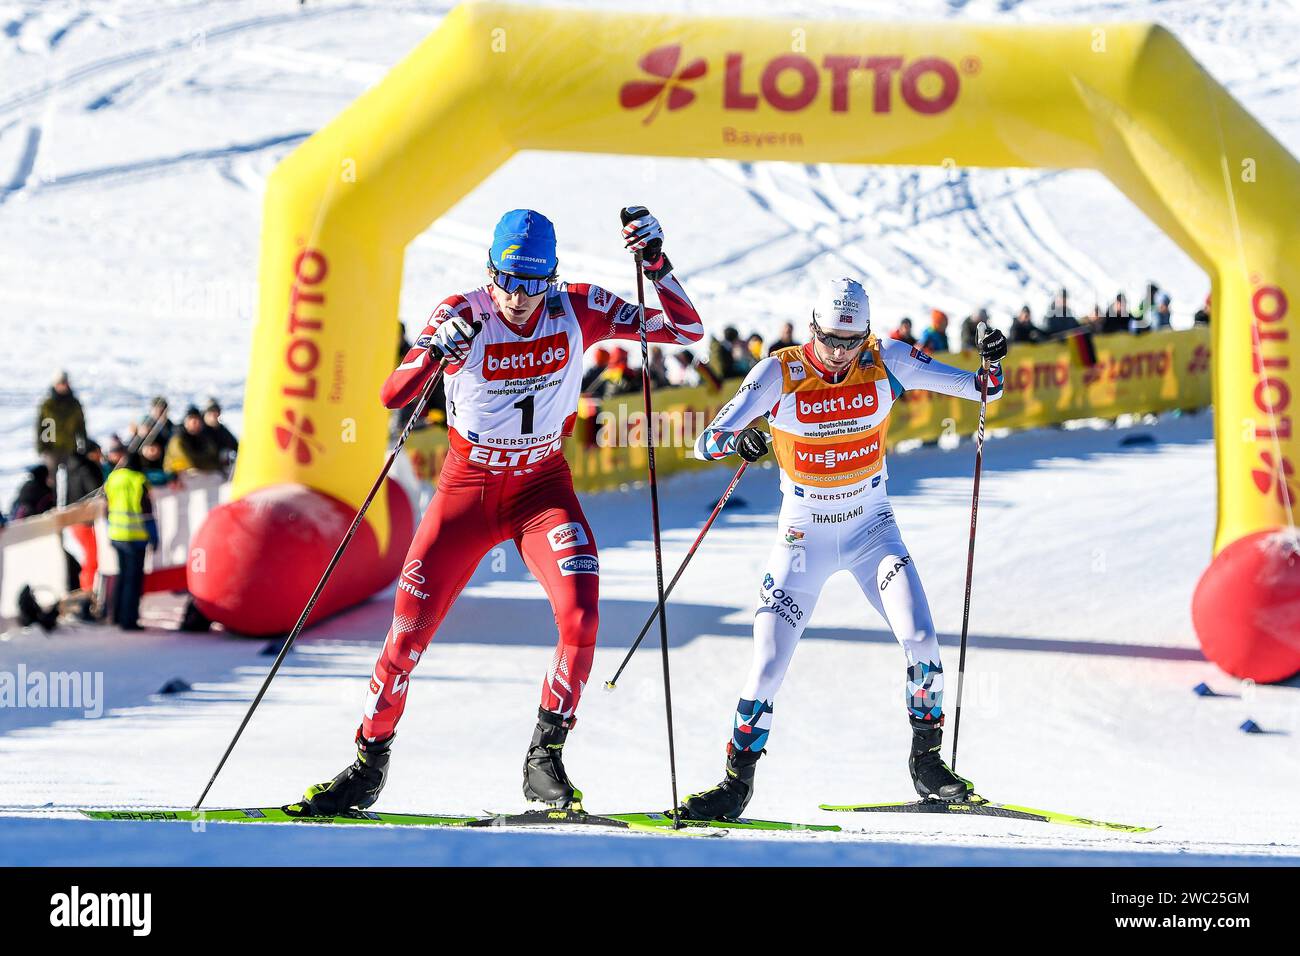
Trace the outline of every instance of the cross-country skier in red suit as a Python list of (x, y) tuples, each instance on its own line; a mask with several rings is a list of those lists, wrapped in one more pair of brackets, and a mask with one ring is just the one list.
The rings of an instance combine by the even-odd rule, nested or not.
[[(385, 406), (399, 409), (417, 397), (437, 367), (432, 348), (449, 358), (445, 382), (450, 449), (433, 498), (406, 555), (388, 638), (375, 666), (361, 726), (356, 735), (357, 759), (330, 782), (311, 787), (304, 798), (313, 813), (327, 815), (372, 806), (384, 785), (395, 728), (405, 705), (411, 671), (485, 553), (511, 539), (550, 599), (558, 632), (556, 652), (544, 681), (537, 723), (524, 763), (524, 796), (554, 807), (576, 806), (582, 798), (564, 772), (562, 750), (591, 666), (597, 635), (599, 570), (595, 538), (575, 494), (561, 446), (575, 419), (585, 349), (608, 339), (639, 339), (639, 308), (595, 284), (558, 282), (555, 231), (548, 218), (532, 210), (513, 210), (498, 222), (487, 264), (489, 283), (472, 291), (447, 297), (437, 306), (419, 339), (381, 389)], [(645, 275), (652, 281), (664, 310), (646, 309), (647, 338), (650, 342), (682, 346), (701, 340), (703, 324), (663, 254), (661, 224), (643, 207), (633, 207), (623, 235), (627, 250), (642, 253)]]

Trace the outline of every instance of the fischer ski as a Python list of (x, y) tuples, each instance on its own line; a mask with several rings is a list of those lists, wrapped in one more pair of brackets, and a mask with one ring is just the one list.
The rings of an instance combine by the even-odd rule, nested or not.
[[(365, 811), (333, 816), (318, 816), (300, 813), (301, 803), (281, 807), (217, 809), (207, 810), (167, 809), (80, 809), (79, 813), (93, 820), (129, 822), (226, 823), (262, 823), (324, 825), (438, 826), (475, 828), (508, 827), (588, 826), (644, 832), (675, 833), (671, 813), (639, 812), (596, 814), (570, 809), (541, 809), (517, 813), (486, 812), (481, 816), (417, 814)], [(682, 818), (682, 830), (692, 830), (699, 836), (701, 830), (714, 830), (711, 835), (722, 836), (728, 830), (839, 832), (839, 825), (793, 823), (743, 818), (733, 821), (701, 821)]]
[(104, 821), (140, 822), (233, 823), (285, 823), (355, 825), (421, 826), (462, 826), (481, 818), (471, 816), (447, 815), (410, 814), (361, 811), (335, 816), (316, 816), (293, 811), (302, 804), (293, 804), (286, 807), (199, 810), (178, 809), (100, 810), (82, 809), (77, 811), (88, 818)]
[[(706, 828), (778, 831), (838, 832), (842, 830), (838, 825), (816, 824), (808, 824), (741, 818), (733, 821), (711, 820), (694, 820), (681, 817), (680, 822), (683, 828)], [(673, 815), (666, 813), (618, 813), (606, 815), (611, 819), (654, 829), (673, 829)]]
[[(79, 809), (79, 813), (93, 820), (125, 822), (224, 823), (261, 823), (346, 826), (359, 825), (484, 828), (493, 827), (547, 827), (592, 826), (638, 832), (673, 833), (670, 817), (665, 824), (649, 818), (662, 816), (655, 814), (632, 814), (605, 816), (572, 809), (541, 809), (513, 814), (486, 812), (479, 816), (418, 814), (365, 811), (356, 811), (334, 816), (323, 816), (304, 813), (302, 803), (278, 807), (199, 810), (177, 809)], [(723, 836), (722, 832), (710, 835)]]
[(1159, 828), (1097, 820), (1058, 812), (992, 802), (973, 794), (968, 800), (949, 802), (935, 800), (849, 805), (819, 804), (821, 810), (841, 812), (874, 812), (929, 813), (988, 816), (1130, 833), (1147, 833)]

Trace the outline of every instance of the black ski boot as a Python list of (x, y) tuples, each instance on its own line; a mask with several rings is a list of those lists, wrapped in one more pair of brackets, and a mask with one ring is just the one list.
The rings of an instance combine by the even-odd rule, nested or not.
[(973, 789), (970, 782), (955, 775), (941, 758), (942, 727), (940, 722), (919, 720), (914, 717), (910, 719), (913, 734), (909, 766), (915, 789), (922, 799), (933, 799), (945, 802), (958, 802), (966, 799)]
[(756, 763), (765, 751), (736, 751), (730, 742), (727, 749), (726, 775), (718, 785), (701, 793), (688, 796), (680, 808), (682, 816), (689, 819), (734, 821), (740, 817), (752, 797)]
[(543, 803), (551, 807), (581, 810), (582, 793), (568, 779), (562, 760), (562, 751), (569, 731), (574, 724), (575, 718), (565, 719), (560, 715), (539, 708), (538, 721), (523, 767), (523, 793), (528, 800)]
[(309, 787), (301, 804), (295, 805), (305, 816), (336, 816), (351, 810), (364, 810), (376, 802), (384, 786), (390, 757), (390, 748), (395, 735), (373, 742), (366, 740), (359, 729), (356, 737), (357, 759), (330, 781)]

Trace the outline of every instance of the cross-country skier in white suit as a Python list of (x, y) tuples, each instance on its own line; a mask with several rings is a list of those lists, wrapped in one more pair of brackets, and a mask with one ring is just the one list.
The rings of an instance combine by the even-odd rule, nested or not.
[[(784, 494), (777, 536), (760, 584), (752, 665), (740, 692), (722, 783), (683, 801), (684, 815), (697, 819), (734, 819), (742, 813), (752, 797), (755, 768), (768, 740), (775, 697), (826, 580), (837, 570), (850, 570), (876, 611), (885, 619), (907, 656), (906, 699), (913, 734), (909, 768), (920, 797), (956, 802), (970, 793), (971, 783), (955, 776), (941, 758), (943, 672), (935, 630), (917, 567), (900, 535), (886, 491), (885, 434), (892, 405), (906, 389), (928, 390), (979, 402), (983, 370), (974, 373), (954, 368), (903, 342), (871, 334), (869, 299), (860, 282), (845, 277), (827, 282), (812, 309), (811, 342), (778, 350), (752, 368), (736, 395), (697, 439), (696, 454), (711, 460), (736, 454), (753, 463), (769, 452), (769, 437), (751, 423), (767, 418)], [(989, 362), (988, 399), (997, 400), (1004, 390), (999, 360), (1008, 353), (1005, 335), (989, 328), (980, 340), (980, 352)]]

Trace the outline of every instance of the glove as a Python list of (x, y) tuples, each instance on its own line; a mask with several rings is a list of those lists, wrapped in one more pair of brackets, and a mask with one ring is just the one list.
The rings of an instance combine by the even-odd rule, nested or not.
[(988, 364), (994, 364), (1006, 356), (1008, 352), (1008, 342), (1006, 336), (999, 330), (987, 327), (979, 340), (978, 347), (981, 356)]
[(672, 266), (662, 251), (664, 235), (659, 221), (643, 206), (629, 206), (621, 210), (625, 248), (634, 253), (640, 253), (644, 274), (652, 281), (656, 281), (668, 275)]
[(768, 453), (769, 447), (767, 434), (756, 427), (749, 427), (740, 432), (737, 437), (736, 448), (737, 454), (750, 464), (758, 461)]
[(473, 340), (481, 330), (483, 324), (477, 320), (470, 321), (460, 316), (452, 316), (439, 325), (432, 334), (432, 340), (429, 346), (430, 354), (436, 359), (446, 358), (453, 363), (463, 363), (468, 359)]

